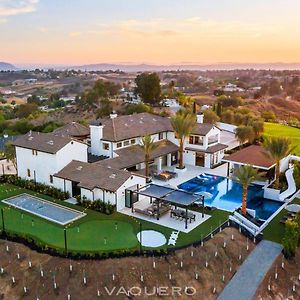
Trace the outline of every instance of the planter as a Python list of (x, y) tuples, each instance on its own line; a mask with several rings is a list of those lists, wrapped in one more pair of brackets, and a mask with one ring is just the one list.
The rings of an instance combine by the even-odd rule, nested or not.
[(178, 166), (177, 168), (176, 166), (175, 171), (179, 173), (183, 173), (187, 171), (187, 168), (185, 167), (182, 169), (181, 170)]

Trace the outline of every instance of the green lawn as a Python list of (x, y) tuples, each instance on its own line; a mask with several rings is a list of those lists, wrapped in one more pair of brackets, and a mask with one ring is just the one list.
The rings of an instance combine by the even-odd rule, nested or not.
[(292, 143), (292, 145), (296, 147), (294, 151), (293, 151), (296, 155), (300, 155), (300, 129), (276, 123), (269, 123), (265, 122), (264, 125), (264, 135), (268, 137), (287, 137), (291, 139)]
[[(287, 210), (283, 209), (269, 224), (263, 231), (263, 235), (265, 239), (273, 241), (279, 243), (281, 243), (284, 235), (285, 229), (285, 228), (284, 224), (280, 223), (280, 219), (287, 215)], [(292, 203), (300, 204), (300, 199), (295, 199)]]
[[(139, 220), (120, 213), (115, 213), (109, 216), (90, 210), (86, 210), (86, 216), (68, 225), (67, 230), (68, 249), (75, 252), (79, 251), (84, 252), (101, 252), (125, 249), (139, 249), (139, 244), (136, 236), (140, 229)], [(31, 194), (50, 201), (55, 201), (50, 197), (46, 196), (8, 184), (0, 184), (0, 207), (4, 209), (4, 218), (6, 230), (10, 232), (23, 236), (29, 236), (51, 247), (62, 249), (64, 248), (64, 234), (62, 226), (14, 208), (10, 208), (5, 204), (1, 202), (1, 200), (23, 193)], [(176, 246), (180, 246), (194, 242), (209, 234), (211, 230), (217, 227), (228, 219), (229, 213), (218, 210), (209, 213), (213, 216), (209, 220), (196, 228), (188, 234), (180, 233)], [(162, 232), (168, 239), (172, 231), (172, 229), (154, 224), (146, 221), (141, 221), (143, 229), (152, 229)], [(63, 205), (82, 211), (84, 208), (63, 202)], [(2, 225), (1, 215), (0, 220)]]

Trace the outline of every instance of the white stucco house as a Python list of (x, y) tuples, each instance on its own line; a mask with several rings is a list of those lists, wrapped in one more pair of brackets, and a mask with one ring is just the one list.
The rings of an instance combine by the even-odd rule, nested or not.
[[(147, 183), (144, 175), (145, 163), (145, 156), (141, 144), (142, 136), (151, 135), (157, 146), (150, 156), (150, 168), (157, 174), (166, 167), (175, 167), (178, 162), (179, 143), (172, 128), (170, 119), (148, 113), (130, 115), (122, 116), (111, 114), (109, 119), (93, 121), (90, 126), (90, 147), (79, 139), (69, 134), (71, 130), (59, 130), (53, 133), (44, 133), (30, 132), (15, 141), (18, 171), (18, 176), (25, 179), (47, 184), (69, 193), (71, 197), (84, 196), (91, 201), (99, 199), (116, 205), (118, 210), (125, 208), (125, 190), (133, 186), (143, 186)], [(198, 113), (196, 123), (190, 136), (186, 139), (184, 147), (184, 164), (208, 168), (212, 168), (220, 164), (224, 156), (224, 152), (228, 145), (220, 142), (222, 130), (217, 126), (203, 123), (203, 115)], [(92, 161), (87, 157), (93, 157)]]
[[(138, 170), (143, 168), (141, 157), (138, 152), (139, 152), (142, 137), (146, 135), (151, 135), (154, 141), (157, 142), (157, 148), (152, 155), (153, 164), (157, 166), (159, 171), (163, 166), (169, 166), (177, 164), (178, 148), (179, 144), (171, 125), (170, 119), (163, 117), (146, 113), (123, 116), (111, 115), (110, 119), (94, 121), (90, 126), (91, 130), (91, 154), (98, 156), (105, 156), (112, 159), (105, 164), (110, 164), (115, 167), (129, 168), (132, 170)], [(224, 150), (229, 146), (220, 142), (221, 138), (221, 131), (218, 127), (211, 124), (203, 124), (203, 114), (197, 114), (197, 122), (190, 136), (185, 140), (184, 162), (191, 165), (211, 168), (219, 164), (224, 156)], [(129, 159), (130, 153), (136, 153)]]
[(71, 138), (63, 137), (52, 134), (35, 132), (30, 132), (16, 139), (14, 143), (16, 151), (17, 169), (17, 173), (19, 177), (29, 180), (33, 180), (37, 182), (53, 186), (53, 175), (59, 171), (73, 160), (77, 160), (87, 162), (87, 145)]

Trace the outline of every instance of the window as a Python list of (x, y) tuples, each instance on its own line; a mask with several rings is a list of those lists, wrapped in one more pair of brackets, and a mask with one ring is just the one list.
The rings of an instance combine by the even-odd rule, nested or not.
[(31, 177), (31, 173), (30, 169), (27, 169), (27, 176), (30, 177)]
[(161, 140), (163, 139), (163, 132), (160, 132), (159, 135), (158, 139)]
[(125, 141), (124, 142), (124, 146), (128, 146), (130, 144), (129, 140)]
[(203, 137), (199, 136), (190, 136), (189, 139), (189, 143), (192, 144), (199, 145), (203, 145)]
[(54, 176), (50, 175), (50, 183), (53, 183), (53, 177)]
[(132, 139), (130, 142), (132, 145), (136, 143), (135, 139)]
[(109, 150), (109, 144), (107, 143), (103, 143), (103, 149), (105, 150)]
[(121, 148), (122, 146), (122, 142), (118, 142), (117, 144), (117, 148)]

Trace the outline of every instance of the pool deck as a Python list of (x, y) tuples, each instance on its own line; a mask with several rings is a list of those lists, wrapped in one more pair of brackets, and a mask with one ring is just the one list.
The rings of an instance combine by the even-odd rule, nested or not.
[(218, 300), (249, 300), (253, 299), (258, 288), (276, 259), (281, 253), (282, 249), (282, 245), (270, 241), (262, 240), (258, 245), (248, 257), (227, 285), (223, 291), (218, 298)]
[[(156, 218), (140, 214), (136, 212), (132, 212), (131, 208), (125, 208), (118, 212), (132, 217), (150, 222), (182, 232), (188, 233), (206, 221), (212, 216), (205, 214), (203, 218), (201, 213), (194, 211), (191, 212), (196, 215), (195, 221), (188, 222), (188, 229), (185, 228), (185, 220), (180, 220), (175, 218), (171, 218), (169, 211), (163, 215), (157, 220)], [(134, 204), (134, 207), (141, 209), (145, 209), (150, 206), (148, 197), (140, 196), (140, 200)]]
[(179, 175), (175, 178), (171, 179), (167, 181), (158, 180), (154, 178), (153, 178), (152, 182), (155, 184), (160, 185), (166, 186), (164, 185), (169, 185), (173, 187), (177, 187), (178, 185), (187, 181), (203, 173), (215, 175), (226, 177), (227, 175), (227, 163), (225, 163), (213, 169), (210, 169), (197, 166), (186, 165), (186, 169), (182, 171), (180, 171), (173, 166), (174, 167), (162, 168), (165, 170), (173, 171), (177, 173)]

